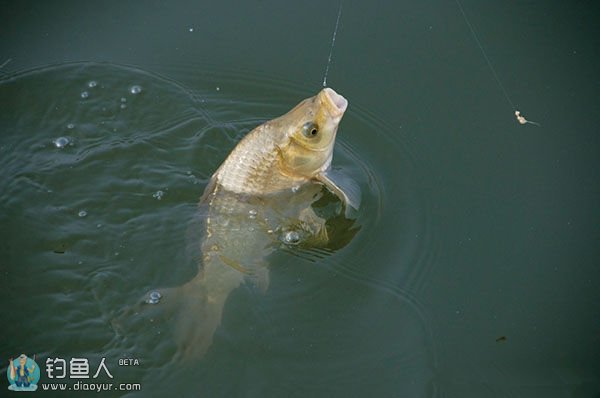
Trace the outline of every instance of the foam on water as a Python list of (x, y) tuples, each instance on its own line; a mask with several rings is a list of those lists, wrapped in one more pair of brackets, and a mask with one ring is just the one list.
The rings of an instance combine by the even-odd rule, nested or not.
[(162, 297), (162, 295), (157, 291), (153, 291), (149, 293), (148, 298), (146, 301), (147, 304), (158, 304), (160, 301)]
[(71, 143), (68, 137), (60, 137), (53, 140), (54, 147), (61, 149), (65, 147)]
[(164, 195), (164, 192), (162, 190), (158, 190), (152, 195), (154, 199), (161, 200)]
[(129, 91), (132, 95), (136, 95), (141, 93), (142, 91), (142, 87), (138, 85), (134, 85), (130, 87)]
[(290, 230), (292, 231), (287, 231), (283, 233), (281, 239), (285, 244), (292, 245), (296, 245), (300, 243), (301, 241), (301, 236), (299, 232), (294, 230)]

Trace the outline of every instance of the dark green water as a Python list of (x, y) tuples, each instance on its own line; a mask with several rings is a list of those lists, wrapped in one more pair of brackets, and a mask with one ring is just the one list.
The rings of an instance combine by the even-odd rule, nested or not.
[[(209, 396), (596, 397), (600, 396), (599, 181), (599, 29), (593, 3), (540, 2), (483, 4), (465, 1), (463, 5), (511, 101), (506, 100), (455, 2), (409, 2), (368, 5), (345, 0), (327, 83), (351, 103), (341, 125), (333, 164), (354, 177), (363, 189), (362, 205), (355, 222), (361, 228), (348, 245), (325, 257), (310, 258), (283, 251), (270, 257), (270, 287), (264, 295), (245, 285), (230, 295), (212, 345), (205, 358), (177, 362), (172, 320), (163, 315), (160, 303), (122, 329), (123, 315), (152, 289), (182, 285), (197, 273), (194, 228), (198, 200), (209, 178), (239, 139), (257, 124), (277, 116), (320, 89), (339, 3), (226, 2), (207, 4), (192, 2), (105, 3), (61, 2), (3, 3), (0, 42), (0, 205), (0, 358), (4, 372), (10, 358), (26, 352), (44, 369), (47, 358), (88, 358), (93, 374), (103, 356), (114, 379), (102, 377), (88, 381), (141, 384), (140, 396)], [(517, 124), (510, 101), (539, 126)], [(118, 366), (119, 358), (138, 358), (140, 365)], [(53, 141), (64, 136), (70, 143), (59, 149)], [(42, 382), (51, 382), (42, 368)], [(115, 391), (101, 396), (126, 395)]]

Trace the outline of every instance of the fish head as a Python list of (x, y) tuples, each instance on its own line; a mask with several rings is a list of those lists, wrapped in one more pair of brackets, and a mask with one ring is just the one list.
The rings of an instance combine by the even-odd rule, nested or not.
[(279, 147), (282, 171), (289, 176), (311, 178), (330, 167), (336, 135), (339, 124), (348, 105), (348, 101), (343, 97), (330, 88), (324, 88), (315, 96), (304, 100), (286, 114), (273, 121), (279, 124), (279, 130), (285, 134), (285, 143)]

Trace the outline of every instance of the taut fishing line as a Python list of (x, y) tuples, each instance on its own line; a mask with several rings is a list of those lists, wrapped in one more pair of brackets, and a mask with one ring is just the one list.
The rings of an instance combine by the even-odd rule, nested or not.
[(339, 8), (338, 11), (337, 18), (333, 34), (332, 39), (330, 50), (326, 67), (324, 74), (323, 84), (322, 82), (323, 87), (326, 87), (327, 83), (327, 78), (332, 58), (332, 55), (334, 47), (340, 19), (342, 11), (342, 1), (340, 0)]

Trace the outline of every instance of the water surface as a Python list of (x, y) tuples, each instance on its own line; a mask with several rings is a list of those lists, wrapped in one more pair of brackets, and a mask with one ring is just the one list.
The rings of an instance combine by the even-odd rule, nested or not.
[[(363, 5), (345, 1), (327, 82), (351, 103), (340, 128), (333, 165), (356, 178), (364, 194), (356, 220), (360, 230), (346, 246), (324, 256), (299, 255), (283, 250), (270, 257), (271, 284), (265, 295), (246, 285), (228, 298), (222, 324), (206, 357), (189, 362), (178, 361), (172, 323), (161, 314), (161, 304), (123, 329), (118, 319), (155, 288), (182, 285), (197, 273), (197, 202), (211, 174), (243, 135), (261, 122), (280, 115), (320, 89), (339, 4), (311, 2), (291, 6), (268, 2), (201, 4), (192, 3), (83, 5), (75, 1), (43, 4), (21, 2), (4, 6), (6, 29), (0, 39), (0, 170), (0, 295), (3, 329), (0, 356), (5, 360), (25, 352), (43, 364), (47, 358), (88, 357), (93, 367), (106, 356), (116, 383), (141, 383), (142, 394), (173, 392), (185, 396), (492, 396), (591, 397), (599, 395), (600, 331), (598, 277), (598, 122), (598, 28), (586, 5), (539, 2), (515, 5), (462, 3), (512, 101), (541, 127), (519, 125), (454, 2)], [(119, 367), (118, 359), (139, 358), (139, 366)]]

